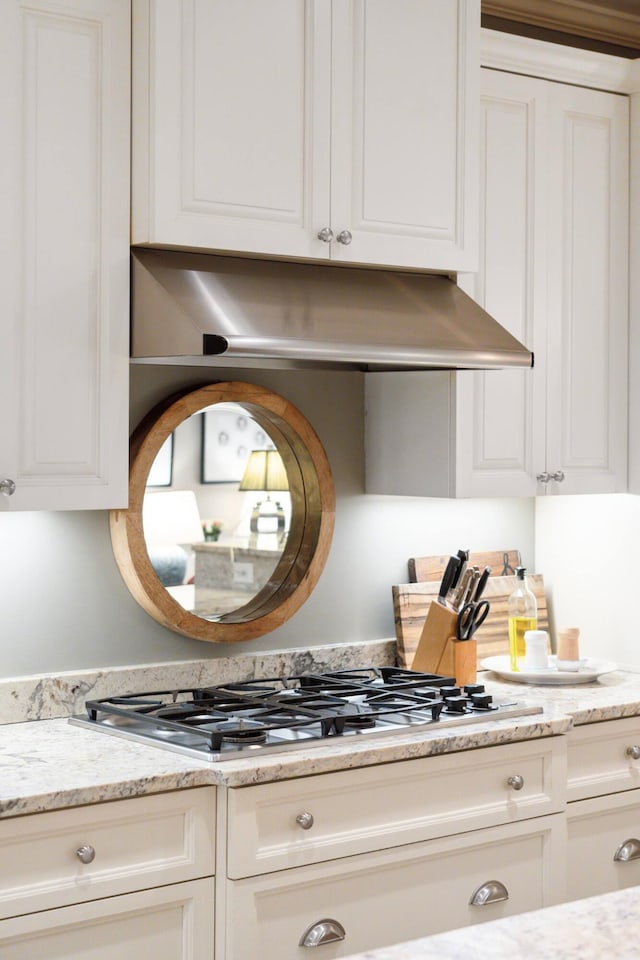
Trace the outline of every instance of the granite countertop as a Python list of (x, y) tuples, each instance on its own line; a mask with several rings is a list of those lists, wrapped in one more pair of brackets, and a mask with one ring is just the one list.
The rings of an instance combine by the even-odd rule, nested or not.
[[(78, 678), (53, 685), (51, 698), (42, 697), (42, 687), (37, 685), (41, 716), (47, 716), (54, 698), (61, 715), (53, 719), (32, 719), (35, 697), (23, 695), (30, 712), (22, 717), (23, 722), (0, 724), (0, 818), (202, 785), (241, 786), (490, 746), (566, 733), (575, 724), (640, 715), (640, 674), (617, 670), (593, 683), (571, 687), (534, 686), (500, 681), (491, 673), (478, 677), (494, 695), (544, 706), (540, 714), (453, 727), (441, 725), (418, 732), (345, 739), (339, 742), (280, 751), (274, 754), (214, 762), (188, 758), (159, 747), (143, 745), (72, 725), (67, 718), (74, 712), (60, 707), (60, 689), (77, 690)], [(84, 688), (80, 695), (85, 697), (87, 678), (81, 678)]]
[(633, 933), (640, 921), (640, 898), (636, 887), (458, 929), (390, 947), (373, 950), (350, 956), (344, 960), (454, 960), (466, 960), (470, 957), (485, 957), (491, 960), (579, 960), (631, 960), (639, 955)]

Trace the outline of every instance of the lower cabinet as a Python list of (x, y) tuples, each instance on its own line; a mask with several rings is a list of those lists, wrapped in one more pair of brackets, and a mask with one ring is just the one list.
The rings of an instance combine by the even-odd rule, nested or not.
[(466, 925), (499, 918), (556, 903), (562, 898), (564, 816), (558, 814), (364, 855), (228, 882), (225, 960), (281, 960), (307, 956), (307, 946), (327, 944), (326, 956), (338, 957)]
[(213, 941), (214, 879), (208, 878), (22, 916), (0, 922), (0, 955), (3, 960), (89, 960), (146, 960), (213, 960)]
[(575, 900), (625, 888), (640, 885), (640, 799), (634, 790), (620, 795), (599, 797), (570, 804), (567, 825), (567, 900)]

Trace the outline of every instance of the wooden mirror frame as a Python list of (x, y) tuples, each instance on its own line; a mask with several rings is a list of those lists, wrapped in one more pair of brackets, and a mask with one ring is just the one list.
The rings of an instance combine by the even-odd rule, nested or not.
[[(111, 538), (116, 561), (125, 583), (136, 600), (151, 617), (164, 626), (185, 636), (212, 642), (235, 642), (253, 639), (280, 627), (300, 608), (314, 588), (327, 560), (335, 523), (335, 492), (328, 459), (317, 435), (306, 419), (289, 401), (268, 389), (246, 383), (233, 381), (215, 383), (174, 394), (152, 409), (132, 434), (130, 448), (129, 508), (110, 511)], [(239, 404), (267, 432), (282, 456), (289, 479), (292, 509), (290, 530), (280, 559), (268, 583), (243, 606), (213, 621), (207, 620), (183, 608), (162, 585), (151, 564), (144, 536), (142, 510), (149, 471), (162, 444), (185, 419), (218, 402)]]

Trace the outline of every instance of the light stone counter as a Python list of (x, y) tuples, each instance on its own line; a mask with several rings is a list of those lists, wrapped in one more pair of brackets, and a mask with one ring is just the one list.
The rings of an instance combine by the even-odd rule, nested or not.
[(613, 960), (635, 960), (640, 954), (636, 933), (640, 919), (640, 888), (636, 887), (463, 928), (386, 948), (377, 949), (350, 956), (344, 960), (452, 960), (466, 960), (483, 957), (489, 960)]

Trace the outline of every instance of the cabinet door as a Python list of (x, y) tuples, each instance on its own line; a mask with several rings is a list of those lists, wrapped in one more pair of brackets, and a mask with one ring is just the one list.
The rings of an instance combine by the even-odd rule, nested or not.
[[(336, 241), (331, 244), (333, 259), (437, 269), (475, 269), (477, 257), (477, 111), (476, 106), (479, 57), (479, 4), (472, 0), (333, 0), (332, 47), (331, 224)], [(346, 231), (353, 239), (343, 242)]]
[(4, 135), (0, 163), (0, 237), (3, 252), (0, 269), (3, 300), (0, 359), (0, 479), (10, 477), (17, 484), (13, 497), (0, 497), (0, 509), (96, 509), (126, 506), (128, 469), (129, 150), (130, 0), (14, 0), (0, 10), (0, 118)]
[(564, 473), (562, 484), (549, 484), (550, 492), (577, 493), (610, 493), (626, 489), (627, 438), (628, 248), (628, 98), (620, 96), (553, 83), (549, 97), (547, 152), (554, 159), (549, 178), (548, 226), (547, 357), (548, 370), (547, 471)]
[(213, 960), (214, 923), (213, 919), (214, 879), (205, 879), (38, 913), (0, 922), (0, 954), (4, 960), (88, 960), (140, 960), (145, 957), (154, 960)]
[(316, 238), (318, 231), (329, 223), (330, 75), (330, 7), (326, 0), (269, 0), (269, 4), (245, 0), (134, 0), (133, 91), (133, 242), (296, 256), (328, 257), (330, 245)]
[(567, 899), (571, 900), (594, 896), (612, 891), (640, 885), (640, 807), (636, 790), (622, 794), (569, 803), (567, 815)]
[[(302, 958), (308, 951), (301, 943), (304, 933), (327, 918), (341, 926), (344, 937), (324, 946), (327, 957), (340, 957), (458, 927), (507, 916), (559, 902), (564, 892), (563, 868), (564, 814), (560, 814), (401, 847), (379, 853), (373, 853), (228, 883), (226, 960)], [(476, 905), (470, 903), (474, 893), (490, 881), (500, 881), (508, 898)], [(343, 936), (337, 926), (335, 936)]]

